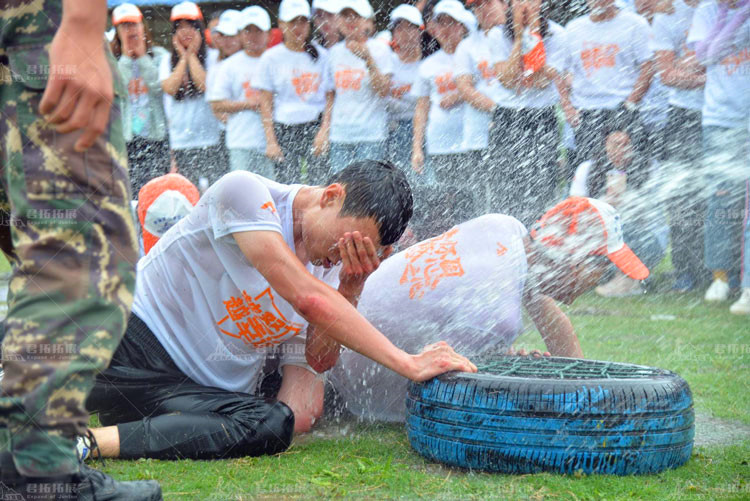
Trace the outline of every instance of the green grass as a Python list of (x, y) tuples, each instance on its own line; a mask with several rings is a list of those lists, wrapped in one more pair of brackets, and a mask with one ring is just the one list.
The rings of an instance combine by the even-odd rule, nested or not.
[[(697, 446), (687, 466), (657, 475), (636, 477), (536, 475), (514, 476), (468, 472), (427, 462), (411, 450), (402, 426), (369, 426), (350, 423), (324, 423), (322, 431), (298, 438), (287, 452), (278, 456), (215, 461), (108, 461), (104, 469), (120, 479), (159, 479), (167, 499), (315, 499), (319, 498), (458, 499), (698, 499), (750, 499), (750, 438), (747, 434), (730, 444)], [(750, 424), (750, 319), (729, 315), (728, 305), (706, 306), (697, 294), (680, 297), (656, 293), (637, 298), (604, 300), (587, 295), (567, 309), (579, 335), (586, 357), (656, 366), (676, 371), (691, 384), (697, 413), (726, 421), (713, 421), (740, 431)], [(518, 342), (528, 348), (543, 346), (537, 333), (527, 331)], [(651, 315), (675, 315), (675, 320), (652, 319)]]

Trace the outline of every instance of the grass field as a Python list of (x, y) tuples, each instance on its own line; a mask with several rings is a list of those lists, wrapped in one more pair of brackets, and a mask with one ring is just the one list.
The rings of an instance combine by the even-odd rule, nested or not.
[[(750, 319), (729, 315), (728, 305), (710, 306), (703, 304), (697, 294), (680, 297), (656, 292), (638, 298), (605, 300), (589, 295), (580, 299), (568, 309), (587, 358), (637, 363), (670, 369), (682, 375), (692, 387), (697, 417), (696, 446), (687, 466), (657, 475), (637, 477), (536, 475), (512, 476), (479, 473), (447, 468), (424, 460), (411, 450), (402, 426), (356, 424), (352, 421), (323, 421), (311, 435), (297, 437), (288, 451), (278, 456), (217, 461), (108, 461), (104, 469), (120, 479), (158, 479), (162, 484), (166, 499), (315, 499), (323, 497), (352, 498), (437, 499), (750, 499)], [(543, 347), (537, 333), (528, 331), (519, 341), (525, 347)]]

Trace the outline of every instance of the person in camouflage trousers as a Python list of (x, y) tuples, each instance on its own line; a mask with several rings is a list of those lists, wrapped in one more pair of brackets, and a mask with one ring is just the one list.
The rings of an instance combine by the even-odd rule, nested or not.
[(0, 244), (14, 265), (2, 350), (3, 377), (0, 401), (0, 452), (3, 456), (3, 483), (9, 468), (24, 478), (80, 478), (82, 468), (76, 452), (76, 437), (86, 432), (89, 417), (84, 404), (98, 373), (106, 369), (123, 334), (132, 304), (135, 278), (136, 235), (129, 207), (130, 196), (122, 124), (113, 91), (114, 60), (104, 46), (103, 33), (106, 21), (106, 0), (5, 0), (0, 15), (0, 193)]

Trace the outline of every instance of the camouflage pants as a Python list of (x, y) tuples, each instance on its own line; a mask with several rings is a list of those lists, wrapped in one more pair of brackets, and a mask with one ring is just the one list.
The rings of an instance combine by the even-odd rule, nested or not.
[[(5, 374), (0, 401), (0, 452), (11, 451), (18, 472), (27, 476), (54, 476), (70, 474), (79, 470), (75, 449), (75, 436), (85, 431), (89, 419), (84, 404), (98, 373), (107, 367), (124, 331), (133, 297), (136, 254), (134, 226), (128, 206), (130, 197), (120, 111), (113, 105), (108, 129), (86, 153), (76, 153), (72, 147), (81, 133), (59, 134), (38, 115), (38, 107), (45, 87), (48, 58), (44, 44), (50, 42), (55, 31), (37, 34), (36, 43), (28, 43), (28, 33), (40, 27), (28, 18), (24, 30), (16, 28), (21, 44), (7, 39), (14, 21), (0, 12), (0, 32), (5, 38), (0, 50), (0, 172), (0, 243), (14, 264), (2, 351)], [(60, 13), (47, 11), (42, 29), (56, 26), (48, 21)]]

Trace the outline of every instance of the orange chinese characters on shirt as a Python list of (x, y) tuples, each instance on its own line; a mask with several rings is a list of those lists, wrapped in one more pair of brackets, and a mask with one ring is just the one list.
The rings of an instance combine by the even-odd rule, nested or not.
[(477, 68), (483, 80), (492, 80), (495, 76), (494, 69), (490, 68), (489, 64), (487, 60), (483, 60), (478, 63)]
[(451, 72), (449, 72), (435, 77), (435, 86), (436, 84), (438, 94), (445, 94), (445, 93), (457, 90), (457, 86)]
[(344, 69), (337, 70), (334, 75), (336, 90), (342, 91), (343, 90), (360, 90), (366, 71), (362, 69), (348, 68), (342, 68)]
[(591, 42), (584, 42), (581, 54), (582, 65), (587, 75), (591, 75), (596, 71), (602, 68), (612, 68), (616, 66), (616, 57), (620, 50), (618, 44), (598, 44)]
[[(275, 304), (273, 295), (269, 286), (260, 294), (254, 297), (249, 296), (246, 291), (242, 290), (242, 297), (233, 297), (223, 302), (227, 313), (217, 324), (222, 333), (234, 338), (242, 339), (246, 344), (250, 344), (257, 348), (277, 345), (290, 334), (295, 337), (300, 331), (302, 324), (289, 322), (279, 310)], [(270, 310), (264, 310), (259, 301), (263, 296), (267, 296), (271, 306)], [(234, 328), (231, 327), (229, 320), (234, 323)]]
[(730, 76), (739, 71), (745, 66), (748, 68), (744, 70), (745, 73), (750, 74), (750, 54), (750, 49), (746, 48), (734, 54), (729, 55), (722, 60), (721, 64), (724, 68), (728, 76)]
[(242, 86), (244, 91), (244, 96), (246, 100), (250, 100), (259, 97), (260, 92), (252, 87), (250, 81), (242, 82)]
[(449, 277), (459, 277), (465, 275), (456, 249), (457, 241), (452, 239), (458, 231), (458, 227), (453, 229), (439, 236), (435, 237), (413, 246), (404, 253), (407, 263), (399, 283), (403, 285), (409, 285), (409, 299), (422, 299), (425, 293), (430, 290), (434, 290), (442, 279)]
[(144, 79), (140, 77), (131, 79), (128, 83), (128, 95), (142, 95), (148, 93), (148, 88), (145, 83)]
[(320, 74), (313, 72), (303, 72), (295, 75), (291, 80), (296, 93), (303, 101), (309, 96), (317, 93), (320, 85)]

